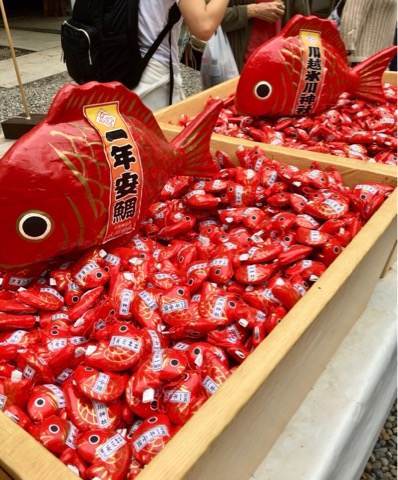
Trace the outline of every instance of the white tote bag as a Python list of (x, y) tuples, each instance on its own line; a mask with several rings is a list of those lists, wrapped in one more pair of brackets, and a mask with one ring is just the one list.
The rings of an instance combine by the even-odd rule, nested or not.
[(215, 33), (208, 42), (206, 46), (202, 57), (201, 72), (201, 76), (203, 88), (208, 88), (233, 78), (239, 75), (239, 73), (233, 53), (227, 37), (220, 25)]

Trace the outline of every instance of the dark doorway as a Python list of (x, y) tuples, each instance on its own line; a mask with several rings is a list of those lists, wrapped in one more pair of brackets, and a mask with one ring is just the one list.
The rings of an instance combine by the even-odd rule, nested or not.
[(59, 16), (63, 16), (67, 14), (70, 6), (70, 0), (5, 0), (5, 6), (8, 16), (12, 17), (19, 16)]

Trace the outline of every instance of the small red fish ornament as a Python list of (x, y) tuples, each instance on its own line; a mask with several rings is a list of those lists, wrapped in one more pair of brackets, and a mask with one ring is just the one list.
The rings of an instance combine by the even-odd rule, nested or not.
[(246, 115), (276, 117), (287, 115), (306, 115), (321, 112), (335, 104), (341, 93), (348, 92), (370, 101), (385, 101), (382, 83), (382, 76), (396, 52), (396, 47), (386, 48), (352, 69), (348, 66), (345, 46), (333, 21), (311, 16), (297, 15), (291, 19), (278, 36), (260, 46), (249, 58), (242, 72), (236, 94), (236, 106), (239, 112)]
[(222, 105), (221, 101), (212, 106), (169, 144), (152, 114), (141, 102), (138, 96), (116, 82), (105, 84), (91, 82), (81, 86), (68, 84), (59, 91), (45, 120), (28, 134), (15, 143), (2, 159), (0, 167), (0, 199), (3, 234), (0, 241), (0, 269), (10, 270), (49, 260), (55, 257), (110, 241), (134, 232), (150, 204), (157, 198), (166, 182), (174, 175), (210, 175), (220, 169), (209, 153), (210, 137)]

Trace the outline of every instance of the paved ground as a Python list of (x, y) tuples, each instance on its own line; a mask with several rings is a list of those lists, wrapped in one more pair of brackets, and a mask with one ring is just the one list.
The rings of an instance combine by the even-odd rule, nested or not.
[[(397, 407), (395, 405), (390, 414), (373, 451), (361, 480), (397, 480)], [(70, 80), (66, 73), (62, 73), (57, 75), (33, 82), (26, 85), (27, 95), (31, 106), (32, 112), (42, 113), (46, 111), (53, 97), (61, 85)], [(0, 121), (17, 114), (21, 112), (19, 96), (17, 88), (0, 88)], [(183, 72), (184, 88), (187, 95), (191, 95), (200, 90), (200, 78), (199, 74), (188, 69), (184, 68)]]
[[(5, 60), (11, 58), (11, 56), (10, 49), (7, 47), (0, 46), (0, 61), (3, 60)], [(20, 49), (15, 49), (15, 52), (17, 57), (29, 54), (32, 51)]]

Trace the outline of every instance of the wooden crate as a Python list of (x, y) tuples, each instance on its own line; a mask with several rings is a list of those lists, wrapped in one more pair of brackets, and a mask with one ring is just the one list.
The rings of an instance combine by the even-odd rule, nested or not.
[[(238, 81), (238, 77), (201, 92), (173, 105), (160, 110), (154, 114), (162, 126), (162, 129), (176, 135), (182, 128), (177, 125), (182, 115), (188, 115), (192, 118), (202, 111), (209, 97), (218, 97), (223, 99), (235, 92)], [(383, 77), (384, 82), (397, 86), (397, 72), (386, 71)], [(337, 158), (328, 154), (316, 153), (317, 158), (322, 158), (333, 162), (332, 158)], [(229, 139), (234, 138), (221, 135), (214, 136), (219, 140), (224, 139)], [(391, 170), (395, 168), (394, 166), (388, 166)], [(282, 149), (287, 147), (278, 147)], [(346, 157), (336, 157), (338, 158), (344, 158)]]
[[(194, 416), (140, 475), (138, 480), (248, 480), (263, 459), (365, 307), (395, 242), (396, 216), (396, 192), (394, 192), (315, 285), (296, 305), (270, 335), (231, 376), (220, 389)], [(55, 457), (4, 415), (0, 413), (0, 468), (14, 480), (77, 480), (75, 476)], [(348, 185), (369, 181), (381, 182), (396, 186), (396, 176), (386, 167), (330, 157), (320, 161), (323, 167), (336, 165)], [(313, 161), (303, 152), (281, 149), (270, 152), (273, 158), (306, 168)], [(212, 150), (222, 149), (232, 155), (237, 146), (229, 141), (213, 140)]]

